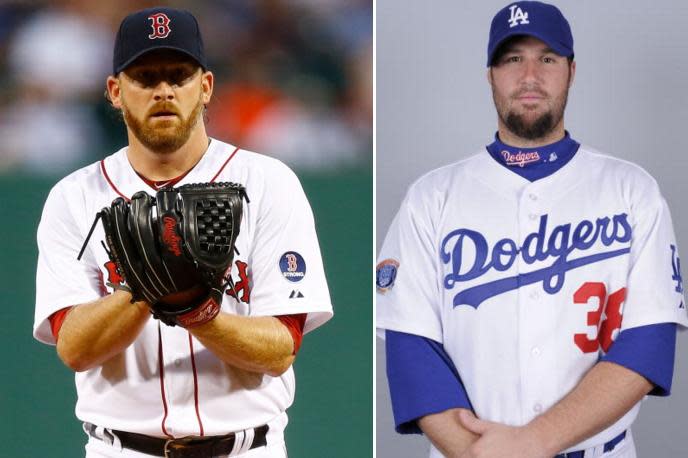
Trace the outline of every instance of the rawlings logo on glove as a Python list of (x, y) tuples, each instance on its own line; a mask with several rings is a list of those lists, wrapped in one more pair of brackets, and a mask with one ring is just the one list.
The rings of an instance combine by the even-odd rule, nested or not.
[(145, 300), (149, 305), (154, 317), (171, 326), (178, 325), (185, 327), (197, 326), (213, 319), (219, 312), (224, 289), (231, 284), (231, 277), (226, 275), (232, 264), (243, 211), (243, 200), (249, 201), (244, 187), (234, 183), (187, 184), (178, 188), (163, 188), (153, 197), (142, 191), (133, 195), (130, 203), (119, 197), (98, 213), (79, 256), (79, 260), (98, 220), (102, 218), (108, 255), (132, 292), (132, 301)]
[(163, 217), (164, 227), (163, 234), (162, 238), (168, 249), (176, 256), (181, 256), (182, 253), (181, 248), (181, 237), (177, 234), (176, 230), (177, 220), (169, 216)]

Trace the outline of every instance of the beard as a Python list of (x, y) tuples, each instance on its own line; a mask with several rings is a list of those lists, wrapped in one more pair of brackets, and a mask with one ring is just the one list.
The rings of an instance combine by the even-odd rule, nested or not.
[[(148, 111), (143, 119), (139, 119), (127, 109), (123, 102), (122, 109), (122, 115), (127, 126), (138, 140), (148, 149), (157, 153), (166, 154), (172, 153), (178, 150), (188, 141), (194, 128), (199, 120), (203, 104), (200, 96), (198, 102), (188, 117), (184, 118), (171, 104), (164, 102), (155, 106)], [(179, 119), (173, 120), (155, 121), (155, 126), (151, 122), (151, 113), (166, 111), (176, 114)]]
[(508, 129), (514, 134), (519, 137), (530, 141), (540, 139), (544, 137), (551, 132), (561, 119), (561, 113), (556, 121), (552, 111), (548, 111), (532, 121), (528, 122), (523, 115), (512, 112), (508, 112), (502, 120)]
[[(553, 131), (556, 126), (562, 121), (568, 97), (568, 89), (557, 97), (544, 99), (547, 101), (551, 100), (547, 109), (543, 113), (536, 117), (529, 116), (528, 112), (517, 112), (513, 110), (508, 100), (517, 97), (522, 93), (526, 92), (526, 90), (519, 91), (511, 97), (507, 98), (496, 93), (493, 86), (493, 99), (500, 119), (507, 129), (515, 135), (520, 138), (531, 141), (543, 138)], [(541, 91), (536, 90), (544, 96), (549, 95)]]

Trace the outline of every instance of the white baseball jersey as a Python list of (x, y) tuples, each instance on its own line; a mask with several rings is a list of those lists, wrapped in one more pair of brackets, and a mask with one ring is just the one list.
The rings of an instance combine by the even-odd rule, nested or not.
[[(182, 327), (169, 327), (151, 318), (134, 343), (122, 353), (98, 367), (76, 374), (78, 400), (75, 413), (79, 419), (103, 427), (161, 437), (180, 437), (190, 435), (221, 435), (269, 423), (268, 444), (281, 441), (283, 429), (287, 422), (286, 411), (293, 401), (295, 384), (293, 369), (278, 377), (247, 372), (225, 364)], [(333, 314), (311, 210), (297, 177), (281, 162), (213, 139), (201, 160), (178, 184), (229, 181), (245, 185), (250, 201), (244, 208), (235, 258), (231, 271), (236, 293), (228, 291), (223, 298), (222, 311), (238, 315), (265, 316), (307, 313), (304, 332), (309, 332), (326, 322)], [(101, 161), (76, 171), (59, 182), (52, 190), (46, 202), (38, 231), (39, 252), (34, 336), (44, 343), (55, 344), (47, 317), (63, 308), (95, 300), (111, 292), (105, 285), (110, 281), (117, 282), (115, 270), (100, 242), (104, 237), (103, 225), (98, 225), (81, 261), (75, 260), (96, 213), (119, 196), (130, 197), (139, 190), (155, 193), (130, 166), (125, 148)]]
[[(675, 239), (669, 211), (655, 181), (643, 170), (633, 164), (603, 155), (583, 146), (568, 164), (545, 178), (531, 182), (508, 170), (484, 151), (468, 159), (428, 173), (412, 185), (386, 237), (378, 260), (377, 329), (388, 329), (422, 336), (442, 343), (455, 364), (478, 417), (510, 425), (524, 425), (568, 394), (608, 348), (621, 330), (669, 321), (688, 326)], [(614, 425), (567, 450), (581, 450), (606, 443), (628, 428), (638, 414), (639, 403)]]

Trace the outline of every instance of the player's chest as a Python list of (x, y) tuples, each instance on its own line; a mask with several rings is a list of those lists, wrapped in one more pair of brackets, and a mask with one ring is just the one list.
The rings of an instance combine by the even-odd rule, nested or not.
[(613, 277), (622, 277), (627, 269), (633, 232), (633, 221), (626, 208), (615, 201), (559, 200), (557, 206), (550, 200), (534, 194), (526, 194), (518, 201), (506, 201), (479, 207), (469, 205), (448, 209), (440, 225), (436, 242), (438, 282), (445, 308), (470, 307), (477, 310), (482, 306), (497, 301), (503, 304), (517, 304), (528, 299), (527, 294), (546, 302), (561, 293), (575, 288), (584, 279), (606, 283)]
[[(253, 235), (252, 231), (253, 225), (248, 218), (242, 218), (239, 234), (235, 244), (236, 249), (228, 275), (231, 280), (226, 288), (222, 308), (233, 313), (248, 314), (252, 287), (252, 269), (253, 255), (252, 245)], [(109, 255), (105, 247), (105, 233), (102, 225), (96, 224), (92, 236), (88, 243), (88, 248), (91, 252), (91, 256), (87, 262), (94, 262), (97, 269), (97, 281), (103, 296), (111, 293), (119, 287), (126, 284), (126, 280)]]
[(539, 211), (534, 206), (512, 207), (510, 212), (497, 212), (484, 208), (482, 217), (465, 215), (454, 224), (444, 224), (437, 245), (438, 288), (441, 292), (441, 312), (447, 339), (464, 346), (475, 340), (490, 342), (494, 339), (518, 345), (532, 344), (533, 349), (543, 344), (558, 345), (562, 339), (576, 354), (596, 353), (600, 347), (607, 350), (620, 326), (628, 276), (633, 229), (633, 219), (621, 205), (591, 206), (584, 204), (563, 209), (545, 208)]

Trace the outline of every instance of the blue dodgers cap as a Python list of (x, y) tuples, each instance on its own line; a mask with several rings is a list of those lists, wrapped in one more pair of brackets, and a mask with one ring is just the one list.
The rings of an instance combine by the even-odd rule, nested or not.
[(513, 36), (526, 35), (535, 37), (546, 43), (554, 51), (561, 56), (574, 57), (573, 38), (569, 23), (557, 7), (537, 1), (522, 1), (513, 3), (499, 11), (494, 17), (491, 24), (488, 47), (488, 54), (487, 67), (491, 66), (495, 54), (500, 45)]
[(196, 18), (188, 11), (165, 7), (146, 9), (133, 13), (124, 18), (120, 26), (116, 37), (113, 58), (113, 70), (115, 75), (122, 71), (141, 55), (154, 50), (167, 49), (178, 51), (188, 55), (198, 62), (203, 69), (207, 71), (207, 65), (202, 38)]

